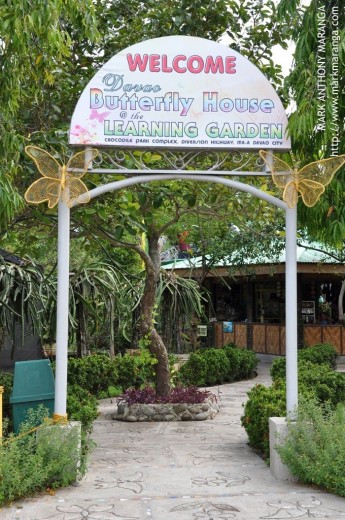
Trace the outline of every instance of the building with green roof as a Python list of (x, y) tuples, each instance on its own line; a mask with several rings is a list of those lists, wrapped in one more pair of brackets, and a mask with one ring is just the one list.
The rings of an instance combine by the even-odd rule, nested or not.
[[(259, 353), (285, 355), (285, 250), (273, 257), (266, 257), (264, 251), (260, 258), (243, 258), (240, 264), (228, 258), (214, 263), (209, 255), (174, 260), (163, 262), (162, 269), (172, 270), (181, 277), (189, 277), (200, 281), (207, 289), (210, 296), (206, 311), (208, 320), (207, 327), (207, 338), (202, 338), (205, 345), (220, 347), (232, 341), (244, 348), (249, 348)], [(297, 245), (298, 308), (299, 344), (310, 346), (317, 343), (327, 342), (335, 345), (340, 355), (345, 355), (345, 328), (339, 320), (339, 297), (345, 275), (345, 264), (338, 252), (322, 249), (319, 244)]]

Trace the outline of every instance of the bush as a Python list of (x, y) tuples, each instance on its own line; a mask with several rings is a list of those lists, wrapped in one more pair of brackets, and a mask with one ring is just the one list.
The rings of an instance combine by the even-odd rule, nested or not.
[(187, 362), (180, 368), (179, 375), (179, 381), (186, 385), (205, 386), (212, 386), (217, 384), (221, 384), (227, 381), (230, 365), (229, 361), (224, 351), (220, 349), (211, 349), (201, 350), (191, 353)]
[(97, 396), (101, 392), (107, 392), (109, 386), (116, 386), (118, 379), (118, 375), (116, 363), (110, 359), (108, 355), (104, 354), (97, 354), (78, 359), (70, 358), (68, 362), (68, 381), (72, 386), (77, 384), (87, 390), (93, 395)]
[(203, 358), (206, 362), (206, 366), (205, 385), (212, 386), (217, 384), (221, 384), (230, 380), (228, 379), (230, 368), (230, 363), (226, 354), (222, 349), (205, 349), (207, 350), (200, 351)]
[(180, 369), (178, 376), (178, 380), (184, 384), (188, 385), (203, 386), (220, 384), (245, 379), (252, 377), (258, 362), (257, 356), (254, 352), (238, 348), (235, 344), (229, 344), (221, 349), (210, 348), (205, 350), (199, 350), (191, 354), (188, 360)]
[(67, 409), (68, 419), (74, 421), (80, 421), (82, 425), (82, 429), (87, 432), (91, 430), (93, 421), (98, 417), (97, 404), (97, 400), (88, 390), (76, 384), (74, 385), (68, 385), (67, 400)]
[[(66, 431), (63, 436), (54, 433), (50, 427), (43, 425), (40, 432), (39, 442), (36, 441), (36, 432), (16, 437), (12, 435), (0, 445), (0, 506), (21, 497), (25, 497), (46, 488), (55, 488), (68, 485), (76, 479), (77, 460), (79, 456), (77, 431), (73, 429)], [(28, 421), (21, 426), (21, 433), (30, 431), (36, 423), (42, 424), (49, 411), (41, 405), (36, 411), (30, 410), (28, 416)]]
[(126, 354), (122, 356), (117, 356), (115, 359), (118, 375), (118, 384), (124, 390), (131, 387), (139, 388), (148, 383), (154, 383), (155, 379), (155, 366), (157, 362), (156, 358), (148, 351), (143, 349), (139, 355), (132, 355)]
[(206, 399), (208, 397), (212, 395), (208, 390), (201, 390), (194, 386), (190, 387), (179, 387), (173, 388), (168, 396), (157, 396), (155, 390), (151, 387), (147, 387), (143, 389), (128, 389), (122, 396), (117, 399), (118, 403), (137, 404), (171, 403), (177, 403), (175, 404), (183, 403), (194, 404), (203, 403)]
[(13, 384), (13, 375), (10, 373), (0, 372), (0, 386), (4, 386), (4, 391), (2, 395), (3, 403), (3, 416), (7, 418), (12, 422), (12, 406), (10, 403), (10, 396), (12, 392)]
[(270, 371), (270, 374), (273, 381), (276, 381), (280, 379), (284, 380), (286, 376), (286, 360), (285, 356), (280, 358), (275, 358), (272, 363)]
[(345, 463), (345, 404), (339, 404), (334, 412), (328, 405), (321, 406), (315, 401), (307, 401), (301, 400), (298, 411), (297, 421), (289, 424), (289, 432), (283, 444), (277, 448), (282, 460), (289, 468), (292, 474), (298, 477), (301, 483), (315, 485), (323, 488), (330, 492), (345, 497), (345, 475), (344, 471)]
[[(344, 373), (336, 372), (326, 364), (322, 364), (318, 365), (310, 361), (299, 360), (298, 365), (298, 372), (299, 390), (301, 394), (315, 397), (321, 402), (330, 401), (334, 408), (339, 401), (345, 401), (345, 378)], [(285, 358), (275, 359), (272, 365), (271, 374), (273, 381), (285, 380)]]
[[(269, 417), (274, 416), (286, 416), (285, 397), (286, 393), (285, 372), (285, 359), (277, 359), (272, 370), (273, 376), (273, 385), (269, 389), (261, 385), (248, 392), (248, 399), (245, 405), (245, 410), (241, 421), (247, 432), (250, 444), (253, 448), (263, 453), (265, 457), (269, 456), (268, 442), (269, 430)], [(325, 364), (318, 365), (308, 361), (300, 360), (298, 364), (299, 399), (313, 399), (321, 403), (327, 404), (331, 409), (335, 409), (338, 403), (345, 402), (345, 374), (335, 371)]]
[[(298, 364), (302, 361), (309, 361), (315, 364), (319, 365), (323, 364), (328, 366), (329, 368), (334, 369), (336, 368), (337, 353), (335, 347), (330, 344), (318, 344), (311, 347), (305, 348), (298, 351)], [(281, 358), (274, 358), (271, 369), (271, 376), (273, 380), (285, 378), (286, 372), (286, 358), (285, 357)]]
[(224, 346), (223, 350), (226, 354), (230, 364), (229, 368), (229, 372), (228, 376), (227, 381), (235, 381), (239, 380), (248, 379), (252, 377), (258, 363), (258, 359), (255, 352), (239, 348), (234, 344), (232, 343)]
[[(7, 427), (7, 435), (0, 449), (0, 505), (20, 497), (27, 496), (47, 487), (54, 488), (66, 486), (75, 480), (76, 474), (67, 470), (76, 467), (76, 457), (82, 457), (79, 471), (81, 475), (85, 467), (85, 461), (88, 450), (88, 443), (85, 433), (91, 430), (93, 421), (97, 418), (97, 400), (86, 388), (77, 384), (69, 384), (67, 396), (67, 412), (69, 420), (80, 421), (82, 426), (81, 452), (79, 452), (78, 445), (79, 439), (75, 439), (76, 433), (75, 429), (70, 430), (66, 435), (55, 438), (55, 433), (51, 428), (44, 433), (44, 428), (40, 429), (40, 442), (36, 443), (35, 434), (17, 437), (10, 433), (11, 423)], [(9, 401), (13, 383), (13, 375), (5, 373), (0, 373), (0, 385), (5, 387), (3, 404), (4, 420), (5, 426), (12, 417), (12, 408)], [(28, 411), (28, 420), (21, 425), (21, 431), (27, 431), (40, 424), (50, 413), (41, 404), (37, 409)], [(84, 372), (85, 363), (75, 363), (82, 360), (71, 360), (74, 368), (73, 377), (80, 378), (80, 383), (85, 385)], [(89, 369), (86, 373), (86, 379), (93, 372)]]
[(178, 381), (185, 385), (204, 386), (206, 385), (206, 381), (207, 363), (205, 358), (201, 356), (198, 352), (191, 353), (187, 362), (182, 365), (178, 373)]
[(334, 370), (336, 367), (336, 363), (338, 355), (336, 350), (334, 346), (330, 344), (325, 343), (323, 344), (317, 344), (311, 347), (304, 348), (298, 351), (298, 360), (309, 361), (315, 364), (325, 364)]
[(329, 402), (334, 409), (339, 402), (345, 401), (345, 376), (343, 373), (337, 372), (331, 369), (326, 365), (316, 365), (309, 361), (300, 361), (299, 366), (298, 374), (300, 389), (300, 393), (306, 396), (311, 395), (315, 397), (320, 403), (324, 403)]
[(269, 418), (274, 416), (281, 417), (286, 415), (286, 389), (284, 384), (280, 380), (270, 387), (266, 387), (262, 384), (258, 384), (248, 392), (248, 399), (245, 404), (244, 409), (244, 413), (240, 420), (247, 433), (249, 440), (249, 444), (256, 450), (266, 459), (269, 457)]

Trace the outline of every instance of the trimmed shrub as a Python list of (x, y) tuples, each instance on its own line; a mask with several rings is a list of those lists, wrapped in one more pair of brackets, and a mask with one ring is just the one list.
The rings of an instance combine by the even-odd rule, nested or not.
[(305, 361), (309, 361), (315, 364), (325, 364), (334, 370), (336, 367), (336, 363), (338, 355), (336, 350), (334, 346), (330, 344), (325, 343), (323, 344), (317, 344), (311, 347), (304, 348), (298, 351), (298, 359)]
[(289, 423), (289, 432), (282, 445), (277, 448), (282, 460), (289, 468), (292, 474), (298, 477), (301, 483), (315, 485), (323, 488), (330, 492), (345, 497), (345, 475), (344, 471), (345, 463), (345, 405), (340, 403), (334, 411), (327, 405), (320, 406), (317, 401), (305, 401), (301, 399), (299, 406), (297, 420), (293, 423)]
[(279, 358), (275, 358), (272, 363), (270, 371), (270, 374), (273, 381), (276, 381), (280, 379), (285, 379), (286, 375), (286, 359), (285, 357), (281, 357)]
[(123, 391), (130, 387), (139, 388), (146, 384), (155, 382), (155, 365), (157, 362), (156, 358), (150, 354), (148, 350), (143, 349), (138, 355), (132, 355), (128, 354), (116, 356), (112, 361), (107, 354), (96, 354), (80, 359), (69, 359), (68, 366), (68, 381), (72, 386), (78, 385), (89, 391), (93, 396), (108, 395), (108, 387), (121, 387)]
[(258, 362), (257, 356), (254, 352), (238, 348), (235, 344), (229, 344), (221, 349), (210, 348), (203, 350), (199, 350), (191, 354), (188, 360), (180, 369), (177, 380), (184, 384), (202, 386), (220, 384), (235, 381), (252, 377)]
[(185, 385), (204, 386), (206, 385), (206, 380), (207, 364), (206, 359), (197, 352), (191, 353), (187, 362), (183, 364), (179, 370), (178, 375), (178, 381)]
[(79, 359), (69, 359), (68, 364), (68, 382), (72, 385), (78, 385), (89, 391), (93, 395), (97, 396), (101, 392), (107, 392), (109, 386), (116, 386), (118, 381), (117, 365), (105, 354), (96, 354)]
[[(305, 348), (298, 351), (298, 364), (302, 361), (309, 361), (315, 364), (319, 365), (323, 364), (332, 369), (336, 368), (337, 353), (335, 347), (330, 344), (319, 344)], [(285, 378), (286, 372), (286, 357), (281, 358), (275, 358), (273, 361), (270, 374), (273, 380)]]
[(255, 352), (239, 348), (234, 344), (232, 343), (224, 346), (223, 350), (226, 354), (230, 364), (228, 377), (226, 381), (234, 381), (252, 378), (258, 363), (258, 359)]
[(222, 348), (228, 359), (229, 363), (228, 382), (235, 381), (240, 379), (240, 375), (241, 356), (240, 349), (233, 343), (229, 343)]
[(222, 349), (207, 349), (200, 352), (206, 362), (206, 366), (205, 385), (211, 386), (229, 381), (228, 376), (230, 369), (230, 363), (226, 354)]
[(124, 391), (128, 388), (134, 387), (138, 389), (144, 385), (151, 383), (153, 384), (155, 380), (155, 366), (157, 362), (156, 358), (150, 354), (148, 350), (142, 350), (139, 355), (132, 355), (126, 354), (122, 356), (116, 356), (115, 360), (118, 376), (117, 383), (122, 389)]
[(269, 457), (269, 418), (274, 416), (281, 417), (286, 415), (286, 390), (285, 385), (280, 380), (269, 387), (259, 384), (252, 388), (248, 393), (248, 399), (245, 404), (244, 409), (244, 413), (240, 420), (247, 433), (249, 440), (249, 444), (266, 459)]
[[(286, 386), (285, 379), (281, 374), (285, 374), (284, 359), (279, 359), (275, 364), (274, 370), (272, 370), (274, 375), (272, 387), (255, 388), (248, 393), (248, 399), (245, 405), (244, 414), (241, 419), (242, 423), (248, 434), (250, 445), (262, 453), (266, 459), (269, 455), (268, 447), (269, 425), (269, 417), (274, 416), (286, 416), (286, 410), (285, 404)], [(315, 364), (310, 361), (300, 360), (298, 364), (299, 399), (303, 399), (315, 400), (319, 403), (324, 404), (334, 410), (338, 403), (345, 402), (345, 374), (335, 371), (325, 364)], [(278, 398), (280, 394), (281, 403)]]
[(298, 375), (300, 387), (300, 393), (303, 395), (312, 395), (321, 403), (329, 402), (333, 409), (338, 403), (344, 401), (345, 403), (345, 374), (332, 370), (326, 365), (316, 365), (309, 361), (300, 361), (299, 366)]

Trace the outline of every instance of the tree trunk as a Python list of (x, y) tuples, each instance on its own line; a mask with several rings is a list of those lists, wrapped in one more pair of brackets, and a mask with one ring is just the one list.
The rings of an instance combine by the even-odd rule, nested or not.
[(114, 321), (115, 317), (114, 316), (114, 301), (113, 297), (111, 297), (110, 302), (109, 315), (110, 313), (109, 320), (110, 331), (109, 346), (109, 353), (110, 359), (114, 359), (115, 357), (115, 340)]
[(77, 318), (76, 342), (77, 344), (77, 357), (80, 358), (86, 357), (89, 353), (87, 348), (86, 327), (86, 320), (84, 308), (83, 304), (79, 301), (76, 306)]
[(155, 366), (156, 372), (156, 390), (157, 394), (162, 396), (167, 395), (170, 391), (170, 374), (168, 353), (163, 341), (155, 328), (154, 321), (154, 310), (157, 286), (159, 278), (160, 264), (161, 266), (160, 257), (159, 245), (158, 241), (159, 237), (154, 235), (148, 237), (149, 255), (151, 261), (146, 262), (146, 275), (144, 293), (141, 302), (140, 332), (142, 339), (148, 339), (150, 352), (156, 357), (158, 362)]

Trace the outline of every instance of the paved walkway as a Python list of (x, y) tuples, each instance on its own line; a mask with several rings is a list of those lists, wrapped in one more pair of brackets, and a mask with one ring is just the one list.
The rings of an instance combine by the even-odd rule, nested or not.
[(148, 520), (236, 520), (327, 518), (334, 520), (345, 519), (345, 500), (336, 496), (289, 482), (278, 481), (272, 476), (269, 467), (248, 447), (246, 434), (239, 424), (247, 391), (258, 382), (269, 383), (269, 365), (260, 362), (258, 377), (254, 380), (220, 386), (221, 411), (214, 420), (201, 422), (149, 423), (124, 423), (111, 420), (110, 415), (115, 407), (109, 400), (101, 401), (101, 415), (95, 423), (93, 436), (96, 446), (92, 453), (88, 472), (79, 486), (60, 490), (54, 496), (44, 495), (22, 501), (0, 511), (0, 520), (43, 520), (50, 519), (73, 520)]

